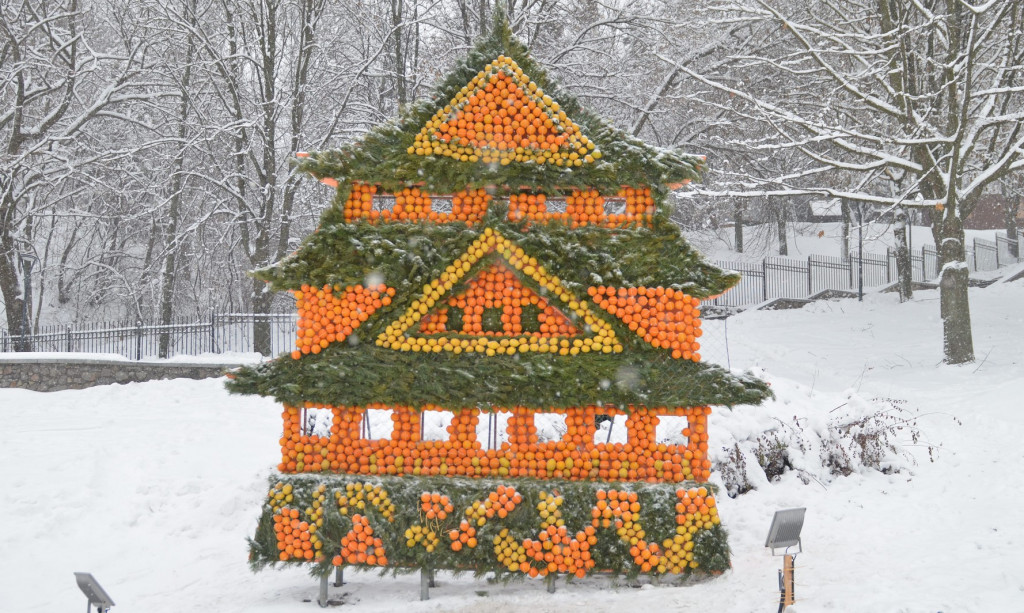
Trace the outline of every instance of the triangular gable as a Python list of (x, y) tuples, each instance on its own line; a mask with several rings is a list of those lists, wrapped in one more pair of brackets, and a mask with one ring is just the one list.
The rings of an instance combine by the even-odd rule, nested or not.
[[(424, 287), (424, 291), (397, 320), (391, 323), (377, 339), (377, 345), (403, 351), (441, 352), (480, 352), (488, 355), (533, 352), (558, 353), (564, 355), (594, 352), (622, 352), (622, 345), (610, 325), (592, 311), (589, 304), (576, 298), (554, 277), (518, 246), (488, 227), (482, 235), (437, 278)], [(506, 334), (504, 327), (486, 330), (482, 324), (476, 330), (474, 317), (468, 335), (465, 320), (460, 331), (441, 329), (442, 311), (451, 308), (451, 297), (466, 296), (476, 289), (475, 283), (482, 278), (479, 263), (485, 257), (492, 263), (481, 271), (486, 276), (492, 272), (502, 277), (498, 279), (484, 279), (484, 303), (473, 308), (504, 308), (504, 298), (495, 301), (495, 293), (508, 291), (514, 297), (517, 286), (523, 288), (522, 278), (530, 278), (545, 292), (543, 313), (548, 330)], [(516, 283), (499, 286), (500, 281), (507, 281), (506, 272), (516, 278)], [(491, 292), (491, 300), (487, 303), (486, 292)], [(464, 282), (469, 273), (475, 270), (474, 275)], [(526, 296), (528, 300), (534, 294), (531, 289)], [(466, 287), (464, 293), (452, 290)], [(520, 304), (524, 295), (520, 289)]]
[(552, 163), (561, 166), (581, 166), (602, 157), (595, 145), (550, 97), (546, 95), (512, 59), (502, 55), (486, 66), (443, 107), (436, 112), (415, 137), (415, 144), (408, 152), (420, 155), (442, 155), (463, 161), (507, 164), (513, 161), (520, 162)]

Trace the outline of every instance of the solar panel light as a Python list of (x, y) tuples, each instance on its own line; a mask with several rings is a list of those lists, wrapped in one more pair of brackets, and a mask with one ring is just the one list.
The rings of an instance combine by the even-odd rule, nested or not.
[[(787, 607), (795, 603), (795, 569), (794, 565), (796, 554), (803, 552), (800, 534), (803, 525), (806, 508), (794, 508), (775, 511), (765, 546), (771, 548), (773, 555), (780, 555), (775, 551), (782, 548), (784, 558), (783, 569), (779, 571), (779, 586), (780, 592), (779, 613), (783, 613)], [(790, 552), (791, 547), (797, 547), (797, 552)]]
[(110, 597), (90, 573), (75, 572), (76, 581), (80, 589), (86, 596), (88, 600), (87, 605), (87, 613), (91, 611), (94, 604), (98, 613), (105, 613), (115, 604)]
[[(772, 549), (772, 555), (794, 555), (802, 552), (802, 546), (800, 536), (804, 519), (806, 508), (794, 508), (776, 511), (773, 518), (765, 546)], [(798, 549), (794, 554), (790, 554), (789, 549), (795, 545)], [(784, 549), (782, 554), (776, 553), (776, 549)]]

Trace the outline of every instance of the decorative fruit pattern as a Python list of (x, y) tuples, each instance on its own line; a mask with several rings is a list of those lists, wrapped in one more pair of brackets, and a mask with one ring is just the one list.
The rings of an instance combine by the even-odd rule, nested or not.
[(673, 358), (700, 362), (700, 345), (697, 340), (702, 334), (700, 319), (700, 300), (675, 289), (659, 287), (618, 288), (599, 286), (589, 288), (588, 293), (597, 305), (619, 318), (648, 343), (655, 347), (670, 350)]
[[(436, 279), (424, 286), (422, 295), (414, 300), (406, 312), (388, 326), (376, 339), (377, 345), (403, 351), (426, 352), (450, 351), (455, 353), (476, 352), (491, 356), (530, 352), (544, 352), (568, 355), (598, 351), (605, 353), (622, 352), (622, 346), (609, 324), (595, 315), (586, 301), (579, 301), (564, 288), (557, 277), (550, 275), (536, 259), (527, 255), (521, 248), (490, 228), (486, 228), (479, 238)], [(581, 337), (530, 335), (496, 338), (489, 335), (470, 337), (457, 337), (409, 336), (409, 332), (440, 303), (444, 305), (446, 295), (465, 277), (482, 258), (493, 253), (508, 271), (514, 270), (532, 279), (578, 318), (579, 322), (589, 328), (589, 335)], [(491, 302), (494, 303), (494, 293), (500, 290), (504, 302), (504, 288), (493, 285)], [(487, 300), (487, 282), (486, 277), (482, 282), (484, 289), (484, 305)], [(474, 303), (474, 314), (478, 305), (483, 311), (485, 306)], [(427, 325), (439, 326), (428, 319)], [(440, 320), (441, 315), (439, 311), (434, 320)], [(499, 270), (493, 275), (505, 274)]]
[[(365, 512), (372, 506), (383, 515), (391, 501), (378, 483), (349, 483), (333, 493), (336, 500), (348, 503), (337, 507), (343, 516), (354, 510), (350, 518), (351, 527), (336, 544), (333, 565), (388, 566), (388, 542), (391, 547), (421, 548), (428, 554), (440, 551), (443, 534), (451, 554), (478, 549), (482, 532), (493, 551), (493, 563), (503, 569), (535, 577), (553, 574), (567, 574), (582, 578), (599, 566), (592, 553), (599, 546), (605, 552), (626, 551), (635, 571), (647, 574), (683, 574), (701, 567), (694, 550), (699, 533), (712, 530), (720, 523), (715, 497), (706, 487), (689, 487), (658, 494), (674, 498), (674, 533), (652, 536), (644, 526), (644, 505), (638, 491), (612, 488), (596, 489), (589, 501), (573, 500), (574, 505), (589, 504), (589, 518), (579, 530), (569, 528), (562, 513), (567, 500), (557, 492), (538, 491), (532, 509), (517, 510), (524, 497), (512, 486), (501, 485), (467, 506), (462, 519), (452, 513), (454, 504), (448, 495), (435, 491), (422, 492), (417, 499), (419, 519), (402, 531), (378, 535)], [(300, 520), (298, 510), (282, 506), (292, 493), (292, 485), (276, 484), (267, 498), (281, 553), (279, 562), (318, 562), (324, 559), (323, 550), (332, 550), (317, 539), (318, 528), (323, 526), (327, 485), (322, 483), (313, 488), (307, 514), (313, 518), (308, 522)], [(608, 538), (620, 541), (625, 549), (609, 548)], [(458, 567), (458, 557), (446, 559)], [(514, 523), (510, 516), (515, 510), (518, 514)], [(395, 521), (393, 508), (388, 521)], [(659, 531), (668, 527), (661, 521)]]
[(376, 310), (391, 303), (395, 290), (380, 284), (371, 288), (358, 285), (344, 287), (328, 285), (318, 288), (303, 285), (301, 289), (293, 292), (298, 312), (296, 350), (291, 353), (292, 359), (298, 359), (309, 353), (317, 354), (332, 342), (344, 340)]
[(352, 516), (353, 529), (341, 539), (341, 553), (332, 559), (332, 565), (339, 566), (346, 564), (364, 564), (370, 566), (386, 566), (388, 562), (382, 540), (374, 535), (373, 529), (365, 516), (358, 514)]
[[(534, 421), (535, 411), (520, 407), (510, 411), (507, 428), (508, 440), (497, 449), (484, 449), (477, 438), (480, 410), (472, 409), (456, 411), (448, 428), (448, 440), (420, 440), (420, 410), (377, 404), (360, 407), (332, 407), (310, 403), (302, 409), (287, 406), (284, 412), (285, 431), (281, 441), (282, 460), (278, 469), (284, 473), (324, 472), (371, 475), (498, 477), (523, 477), (580, 481), (638, 481), (659, 482), (706, 481), (710, 474), (707, 428), (708, 407), (680, 408), (630, 407), (628, 411), (596, 406), (552, 410), (547, 412), (565, 415), (566, 428), (561, 440), (539, 442)], [(390, 409), (393, 426), (390, 439), (363, 439), (360, 425), (368, 409)], [(626, 415), (627, 443), (595, 442), (597, 416)], [(657, 443), (656, 432), (661, 416), (685, 417), (688, 425), (679, 432), (687, 441), (685, 445)], [(333, 416), (329, 433), (319, 437), (304, 431), (306, 409), (330, 410)], [(439, 410), (443, 408), (427, 405), (422, 411)]]
[(522, 70), (515, 61), (502, 55), (486, 66), (448, 104), (437, 111), (416, 136), (414, 144), (408, 148), (407, 153), (419, 155), (441, 155), (465, 162), (499, 163), (504, 166), (514, 161), (561, 166), (581, 166), (601, 158), (601, 153), (596, 147), (567, 116), (557, 103), (544, 93)]

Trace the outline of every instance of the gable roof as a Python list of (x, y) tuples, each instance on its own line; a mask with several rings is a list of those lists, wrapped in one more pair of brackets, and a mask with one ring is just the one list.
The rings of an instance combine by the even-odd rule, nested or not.
[[(468, 187), (492, 186), (556, 188), (586, 187), (610, 191), (624, 185), (656, 188), (698, 179), (704, 165), (704, 158), (675, 150), (651, 146), (620, 130), (583, 108), (573, 95), (561, 87), (530, 57), (526, 48), (514, 37), (502, 12), (498, 11), (492, 31), (447, 76), (430, 98), (411, 104), (394, 120), (379, 125), (359, 140), (338, 149), (313, 153), (299, 161), (299, 168), (319, 178), (333, 178), (340, 183), (356, 181), (380, 185), (389, 191), (412, 184), (422, 184), (424, 189), (433, 193), (451, 193)], [(526, 151), (503, 162), (484, 161), (481, 150), (475, 153), (476, 160), (454, 159), (447, 145), (427, 127), (439, 120), (449, 118), (470, 100), (469, 91), (497, 74), (513, 75), (509, 80), (520, 90), (514, 96), (532, 103), (556, 126), (550, 133), (564, 152), (580, 155), (580, 163), (562, 164), (538, 161), (541, 143), (529, 138), (519, 146)], [(445, 144), (437, 151), (424, 152), (426, 144)], [(473, 148), (470, 141), (479, 139), (466, 137), (465, 147)], [(589, 152), (580, 154), (581, 146)]]

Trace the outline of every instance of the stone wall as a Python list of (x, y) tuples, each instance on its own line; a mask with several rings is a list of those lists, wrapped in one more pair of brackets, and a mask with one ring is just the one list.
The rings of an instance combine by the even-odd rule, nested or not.
[(68, 389), (81, 389), (98, 385), (178, 378), (199, 379), (222, 376), (225, 371), (238, 367), (238, 363), (219, 363), (149, 362), (139, 362), (114, 358), (109, 359), (90, 357), (18, 357), (8, 354), (0, 356), (0, 388), (22, 388), (37, 391), (52, 391)]

